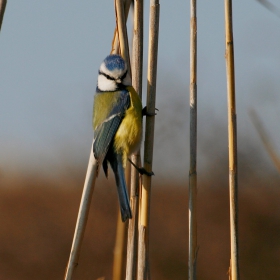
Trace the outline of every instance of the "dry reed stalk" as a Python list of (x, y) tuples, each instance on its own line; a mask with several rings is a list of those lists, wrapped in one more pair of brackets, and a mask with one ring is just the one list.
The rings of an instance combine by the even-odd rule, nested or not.
[[(149, 38), (148, 63), (147, 86), (147, 109), (145, 137), (144, 152), (144, 167), (147, 172), (152, 172), (153, 151), (154, 139), (154, 134), (155, 112), (156, 90), (157, 64), (158, 44), (159, 22), (159, 14), (160, 6), (158, 0), (150, 0), (150, 15)], [(146, 280), (150, 278), (149, 271), (149, 229), (150, 207), (151, 183), (151, 176), (144, 174), (142, 177), (142, 183), (140, 203), (139, 231), (138, 252), (138, 263), (137, 280)]]
[(1, 29), (3, 20), (6, 6), (7, 2), (7, 0), (0, 0), (0, 31)]
[[(116, 21), (116, 28), (118, 36), (117, 36), (116, 40), (119, 40), (120, 52), (127, 64), (128, 73), (131, 78), (131, 70), (130, 61), (129, 48), (127, 32), (126, 23), (127, 16), (125, 14), (124, 5), (124, 1), (122, 0), (115, 0)], [(130, 0), (128, 1), (131, 2)]]
[(234, 62), (233, 28), (232, 27), (232, 0), (225, 0), (225, 17), (226, 51), (225, 57), (226, 59), (227, 91), (228, 99), (228, 130), (229, 152), (229, 183), (230, 205), (230, 235), (231, 251), (230, 274), (230, 279), (235, 280), (239, 279), (238, 247), (238, 199), (237, 154), (237, 128), (236, 117), (235, 94), (235, 85)]
[(124, 262), (125, 258), (125, 254), (126, 236), (126, 224), (128, 223), (123, 223), (121, 219), (121, 215), (119, 210), (118, 213), (118, 218), (117, 225), (116, 238), (114, 252), (113, 270), (113, 274), (112, 279), (115, 280), (120, 280), (124, 279), (124, 268), (125, 264)]
[(189, 181), (189, 280), (196, 280), (196, 270), (197, 250), (198, 252), (197, 243), (197, 172), (196, 168), (197, 154), (197, 29), (196, 6), (196, 0), (191, 0), (190, 3), (190, 68), (190, 158)]
[(270, 1), (266, 0), (255, 0), (257, 1), (264, 7), (273, 13), (277, 16), (280, 17), (280, 9)]
[[(127, 33), (126, 22), (131, 2), (131, 0), (115, 0), (116, 26), (112, 45), (112, 49), (111, 53), (118, 53), (122, 55), (127, 64), (128, 74), (131, 78), (131, 72), (129, 52), (129, 47)], [(113, 280), (122, 280), (124, 277), (125, 255), (125, 251), (127, 236), (127, 223), (123, 223), (119, 212), (118, 216), (117, 227), (117, 232), (114, 252), (113, 273)], [(127, 186), (131, 185), (130, 184), (131, 168), (130, 164), (127, 164), (126, 171), (126, 178)]]
[(274, 164), (277, 170), (280, 172), (280, 159), (276, 152), (275, 153), (275, 148), (274, 148), (266, 131), (257, 114), (254, 110), (251, 110), (250, 113), (251, 118), (254, 125), (257, 131), (266, 150)]
[[(126, 280), (131, 280), (136, 279), (137, 260), (138, 240), (138, 226), (139, 204), (139, 183), (140, 177), (138, 171), (134, 168), (132, 168), (131, 177), (131, 182), (130, 201), (132, 212), (132, 218), (129, 222), (128, 231), (127, 256)], [(132, 84), (134, 88), (139, 95), (141, 100), (142, 96), (142, 80), (143, 58), (143, 0), (135, 1), (134, 10), (133, 38), (132, 65)], [(137, 151), (137, 153), (133, 154), (131, 158), (132, 162), (137, 166), (140, 166), (140, 151)]]
[[(126, 254), (125, 250), (127, 242), (126, 243), (127, 237), (127, 222), (123, 223), (121, 217), (121, 213), (118, 209), (117, 228), (116, 233), (116, 237), (114, 251), (113, 270), (113, 274), (112, 279), (115, 280), (120, 280), (124, 279), (125, 271), (125, 258)], [(127, 164), (125, 172), (126, 182), (129, 187), (130, 184), (131, 165)]]
[[(117, 24), (114, 33), (112, 44), (111, 54), (120, 54), (120, 44), (118, 36)], [(125, 20), (126, 22), (127, 20), (131, 3), (131, 0), (125, 0), (124, 4)]]
[[(136, 279), (137, 258), (138, 240), (138, 229), (139, 207), (139, 175), (138, 171), (134, 168), (132, 168), (131, 175), (131, 181), (130, 200), (130, 204), (132, 212), (132, 219), (129, 220), (128, 230), (127, 249), (126, 275), (126, 280), (131, 280)], [(136, 166), (140, 166), (140, 154), (136, 153), (131, 156), (131, 160)]]
[(132, 69), (132, 84), (134, 88), (139, 95), (140, 99), (142, 99), (142, 81), (143, 59), (143, 8), (144, 10), (143, 4), (144, 6), (143, 0), (137, 0), (136, 2), (135, 0), (134, 11), (134, 19), (133, 36), (133, 43), (132, 62), (133, 60)]
[(71, 249), (70, 255), (66, 270), (64, 280), (71, 280), (75, 269), (77, 266), (81, 248), (82, 241), (83, 239), (87, 221), (92, 195), (94, 190), (95, 182), (97, 174), (97, 162), (94, 156), (92, 146), (91, 147), (90, 156), (86, 176), (82, 196), (79, 209), (77, 221)]

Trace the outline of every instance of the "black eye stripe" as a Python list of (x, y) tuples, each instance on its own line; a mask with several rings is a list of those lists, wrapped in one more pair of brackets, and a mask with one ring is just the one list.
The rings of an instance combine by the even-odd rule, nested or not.
[[(116, 80), (116, 79), (108, 75), (103, 72), (99, 71), (99, 74), (105, 76), (107, 79), (112, 80)], [(123, 80), (126, 76), (127, 74), (127, 70), (119, 79)]]
[(103, 72), (99, 71), (99, 74), (104, 76), (108, 79), (111, 80), (115, 80), (115, 79), (108, 75)]

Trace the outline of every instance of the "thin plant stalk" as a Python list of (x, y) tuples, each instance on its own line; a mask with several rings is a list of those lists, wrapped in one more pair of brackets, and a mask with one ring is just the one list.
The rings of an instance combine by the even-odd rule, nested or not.
[(7, 0), (0, 0), (0, 32), (1, 30), (2, 24), (4, 16), (6, 6), (7, 2)]
[[(114, 32), (114, 36), (113, 38), (112, 45), (111, 54), (119, 54), (120, 52), (120, 44), (118, 36), (118, 33), (117, 24)], [(131, 0), (125, 0), (124, 7), (125, 17), (125, 21), (127, 21), (128, 16), (131, 4)]]
[(112, 280), (120, 280), (124, 279), (125, 271), (125, 252), (127, 236), (127, 223), (123, 223), (122, 221), (120, 211), (118, 214), (116, 237), (114, 250), (113, 271)]
[(116, 236), (114, 252), (113, 269), (113, 274), (112, 279), (115, 280), (121, 280), (123, 279), (124, 269), (124, 250), (125, 246), (126, 228), (126, 223), (123, 223), (121, 219), (121, 214), (118, 212)]
[[(124, 279), (125, 271), (125, 260), (126, 252), (125, 252), (127, 236), (127, 222), (123, 223), (121, 217), (121, 213), (122, 212), (118, 211), (117, 226), (116, 237), (114, 251), (113, 270), (113, 274), (112, 279), (115, 280), (122, 280)], [(130, 185), (131, 164), (127, 164), (125, 172), (125, 176), (127, 185)]]
[[(147, 102), (146, 106), (147, 110), (145, 138), (144, 151), (144, 167), (146, 171), (151, 172), (152, 171), (154, 136), (155, 111), (156, 93), (157, 64), (158, 48), (159, 20), (159, 14), (160, 6), (158, 0), (150, 0), (150, 16), (149, 39), (148, 62), (147, 85)], [(137, 280), (145, 280), (150, 279), (149, 270), (149, 230), (150, 208), (151, 182), (151, 176), (145, 175), (142, 176), (142, 183), (140, 205), (139, 230), (138, 253), (138, 261)]]
[[(126, 280), (131, 280), (136, 279), (137, 260), (138, 242), (138, 229), (139, 207), (139, 180), (140, 180), (138, 171), (134, 168), (132, 168), (131, 173), (131, 179), (130, 200), (130, 204), (132, 212), (132, 219), (129, 220), (128, 230), (127, 249), (126, 273)], [(140, 154), (136, 153), (131, 156), (131, 160), (136, 166), (140, 166)]]
[[(130, 201), (132, 212), (132, 219), (129, 220), (128, 232), (127, 253), (126, 280), (131, 280), (136, 279), (137, 265), (138, 237), (138, 227), (139, 205), (139, 183), (140, 177), (138, 171), (134, 168), (132, 168), (131, 177), (131, 182)], [(143, 58), (143, 0), (135, 1), (134, 10), (133, 38), (132, 65), (132, 84), (134, 88), (139, 95), (140, 99), (142, 99), (142, 80)], [(139, 149), (136, 153), (131, 156), (131, 160), (136, 166), (140, 166), (140, 152)]]
[[(126, 22), (131, 2), (131, 0), (125, 0), (127, 1), (119, 0), (115, 0), (116, 26), (112, 45), (112, 49), (111, 53), (120, 53), (125, 60), (127, 64), (128, 70), (128, 74), (131, 78), (131, 73), (129, 51), (129, 47), (127, 33)], [(122, 280), (124, 277), (125, 255), (125, 251), (127, 236), (127, 223), (123, 223), (119, 213), (118, 215), (116, 239), (114, 252), (113, 271), (113, 280)], [(126, 180), (128, 187), (130, 184), (131, 168), (130, 164), (127, 164), (126, 169)]]
[(95, 182), (97, 175), (97, 162), (94, 156), (92, 146), (91, 148), (88, 166), (85, 181), (81, 200), (78, 215), (77, 221), (71, 249), (70, 255), (64, 278), (66, 280), (71, 280), (73, 276), (74, 271), (78, 264), (79, 257), (82, 243), (87, 222), (92, 195), (94, 190)]
[(135, 1), (134, 8), (134, 15), (133, 36), (133, 42), (132, 63), (133, 61), (132, 68), (132, 84), (139, 96), (141, 100), (142, 98), (142, 82), (143, 60), (143, 13), (144, 5), (143, 0), (137, 0), (139, 1)]
[(256, 110), (251, 110), (250, 113), (251, 118), (254, 125), (257, 131), (266, 150), (275, 166), (278, 171), (280, 172), (280, 159), (275, 150), (275, 147), (273, 146), (269, 136), (264, 127), (260, 119), (255, 111)]
[(233, 29), (232, 24), (232, 0), (225, 0), (225, 17), (226, 51), (225, 57), (226, 59), (227, 92), (228, 98), (228, 134), (229, 156), (229, 187), (230, 209), (230, 239), (231, 249), (230, 272), (229, 280), (235, 280), (239, 279), (239, 271), (238, 248), (238, 193), (237, 160), (237, 128), (236, 117), (235, 94), (235, 84), (234, 61)]
[(128, 37), (127, 35), (126, 20), (127, 16), (125, 16), (124, 4), (123, 0), (115, 0), (116, 21), (116, 26), (120, 48), (120, 52), (127, 64), (128, 73), (131, 78), (131, 75), (130, 58), (129, 51)]
[(189, 280), (196, 280), (196, 274), (197, 248), (197, 172), (196, 168), (197, 156), (197, 28), (196, 5), (196, 0), (191, 0), (190, 3), (190, 68), (190, 157), (189, 180)]

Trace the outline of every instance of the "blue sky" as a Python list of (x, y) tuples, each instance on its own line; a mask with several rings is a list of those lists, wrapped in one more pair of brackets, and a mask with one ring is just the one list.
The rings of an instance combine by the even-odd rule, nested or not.
[[(23, 1), (8, 0), (0, 37), (0, 97), (0, 170), (6, 170), (51, 173), (65, 164), (86, 167), (93, 134), (91, 125), (92, 103), (96, 84), (98, 68), (101, 62), (110, 51), (115, 24), (113, 1), (86, 1), (61, 0), (37, 1), (33, 0)], [(280, 100), (279, 96), (280, 80), (280, 19), (253, 0), (234, 1), (233, 8), (236, 79), (236, 90), (238, 125), (238, 143), (240, 150), (245, 150), (249, 142), (260, 153), (265, 163), (273, 168), (263, 148), (256, 132), (248, 116), (248, 109), (255, 108), (258, 112), (279, 151), (280, 130), (279, 125)], [(187, 178), (188, 171), (189, 75), (189, 1), (168, 1), (161, 1), (158, 65), (157, 100), (156, 105), (159, 110), (156, 120), (156, 126), (154, 156), (154, 171), (159, 177), (171, 173), (183, 179)], [(198, 1), (198, 138), (198, 166), (201, 171), (210, 164), (219, 148), (227, 154), (227, 99), (226, 94), (224, 24), (224, 1)], [(147, 63), (149, 3), (145, 0), (145, 26), (144, 73), (143, 96), (145, 96), (146, 85), (145, 80)]]

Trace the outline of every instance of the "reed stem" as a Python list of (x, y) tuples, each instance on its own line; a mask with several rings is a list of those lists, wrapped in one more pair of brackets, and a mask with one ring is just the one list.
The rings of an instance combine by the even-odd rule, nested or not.
[(230, 209), (230, 235), (231, 251), (230, 274), (230, 279), (235, 280), (239, 279), (238, 247), (238, 199), (237, 154), (237, 128), (236, 117), (235, 94), (235, 85), (234, 62), (234, 49), (233, 38), (232, 15), (232, 0), (225, 0), (225, 23), (226, 45), (226, 56), (225, 54), (226, 62), (227, 88), (228, 102), (228, 132), (229, 154), (229, 187)]
[[(131, 185), (130, 200), (132, 212), (132, 218), (129, 222), (128, 231), (127, 256), (126, 280), (131, 280), (136, 279), (137, 267), (138, 236), (138, 229), (139, 207), (139, 185), (140, 177), (138, 171), (134, 168), (132, 168), (131, 177)], [(143, 60), (143, 0), (135, 1), (134, 8), (133, 40), (132, 65), (132, 84), (134, 88), (139, 95), (140, 99), (142, 98), (142, 82)], [(131, 156), (131, 160), (135, 165), (140, 166), (141, 161), (140, 156), (140, 152), (139, 149), (136, 153)]]
[(250, 113), (251, 118), (254, 125), (258, 133), (265, 148), (278, 172), (280, 172), (280, 158), (277, 154), (275, 150), (275, 148), (271, 141), (271, 140), (262, 123), (256, 112), (253, 110), (251, 110)]
[(196, 274), (197, 248), (197, 172), (196, 168), (197, 154), (197, 28), (196, 5), (196, 0), (191, 0), (190, 3), (190, 68), (190, 158), (189, 181), (189, 280), (196, 280)]
[(3, 20), (6, 6), (7, 2), (7, 0), (0, 0), (0, 31), (1, 29)]
[[(130, 54), (129, 56), (129, 46), (127, 32), (126, 23), (127, 15), (125, 15), (124, 2), (123, 0), (115, 0), (116, 21), (116, 29), (117, 31), (120, 48), (120, 53), (126, 62), (127, 64), (128, 74), (131, 78)], [(132, 1), (128, 0), (130, 4), (130, 2)]]
[(94, 190), (95, 182), (97, 175), (97, 162), (94, 156), (92, 146), (91, 147), (90, 156), (86, 176), (82, 196), (79, 209), (77, 221), (71, 249), (70, 255), (68, 263), (65, 274), (64, 280), (71, 280), (73, 276), (74, 271), (78, 264), (79, 257), (82, 243), (87, 222), (92, 195)]
[(123, 223), (121, 218), (121, 214), (119, 210), (118, 212), (118, 217), (116, 234), (116, 238), (114, 252), (113, 270), (113, 274), (112, 279), (115, 280), (123, 280), (124, 278), (125, 256), (126, 238), (127, 226), (126, 228), (127, 223)]
[[(116, 26), (112, 45), (112, 49), (111, 53), (117, 53), (122, 55), (127, 64), (128, 70), (128, 74), (131, 78), (131, 70), (129, 52), (129, 45), (128, 41), (127, 32), (126, 21), (128, 16), (131, 0), (115, 0)], [(124, 279), (125, 265), (125, 250), (127, 242), (127, 223), (123, 223), (119, 212), (117, 223), (117, 230), (115, 246), (114, 254), (113, 271), (113, 280), (120, 280)], [(131, 168), (130, 164), (127, 164), (126, 169), (126, 178), (127, 186), (130, 186)]]
[[(112, 44), (111, 54), (120, 54), (120, 44), (118, 36), (118, 32), (117, 25), (116, 26), (114, 33)], [(131, 3), (131, 0), (123, 0), (125, 1), (124, 5), (125, 19), (125, 23), (127, 20)], [(116, 22), (117, 24), (117, 21)]]
[[(155, 112), (156, 90), (157, 66), (158, 43), (159, 25), (159, 14), (160, 6), (158, 0), (150, 0), (150, 16), (149, 39), (148, 62), (147, 87), (147, 110), (148, 114), (146, 118), (145, 145), (144, 143), (144, 167), (147, 172), (152, 172), (153, 151), (154, 139), (154, 130), (155, 116), (153, 115)], [(142, 177), (142, 183), (140, 205), (139, 232), (138, 264), (137, 279), (140, 280), (146, 280), (150, 278), (149, 271), (149, 229), (150, 207), (151, 183), (151, 177), (144, 174)]]

